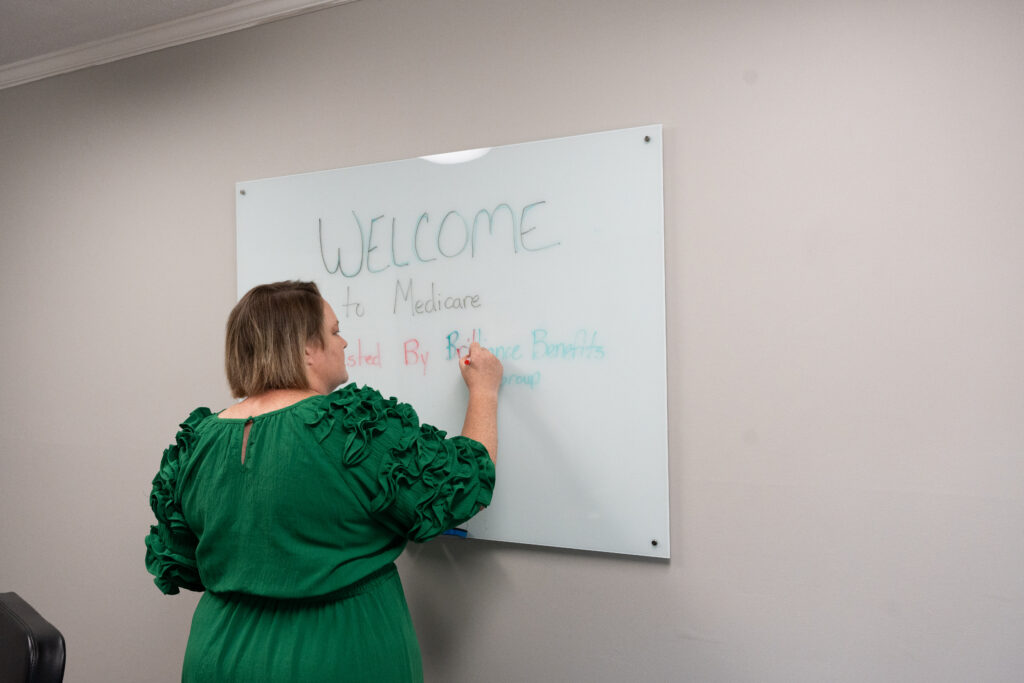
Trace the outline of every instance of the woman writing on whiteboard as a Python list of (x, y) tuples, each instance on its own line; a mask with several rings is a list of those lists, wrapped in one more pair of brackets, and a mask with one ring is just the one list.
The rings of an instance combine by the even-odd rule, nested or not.
[(195, 609), (181, 677), (186, 682), (422, 681), (422, 660), (394, 562), (408, 540), (424, 541), (467, 520), (491, 500), (497, 442), (496, 407), (503, 366), (489, 351), (475, 344), (459, 367), (469, 392), (463, 435), (450, 438), (430, 425), (420, 425), (414, 410), (367, 387), (340, 386), (349, 380), (337, 317), (313, 283), (285, 282), (255, 287), (238, 302), (227, 322), (226, 371), (233, 395), (244, 400), (216, 414), (203, 407), (192, 412), (165, 453), (152, 487), (151, 505), (157, 520), (146, 540), (146, 564), (161, 592), (174, 595), (181, 588), (205, 592)]

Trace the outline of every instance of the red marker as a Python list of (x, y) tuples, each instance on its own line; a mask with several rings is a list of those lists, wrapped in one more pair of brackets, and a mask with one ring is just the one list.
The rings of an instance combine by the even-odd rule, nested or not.
[(469, 364), (470, 366), (470, 358), (467, 357), (467, 358), (463, 360), (464, 365), (468, 366)]

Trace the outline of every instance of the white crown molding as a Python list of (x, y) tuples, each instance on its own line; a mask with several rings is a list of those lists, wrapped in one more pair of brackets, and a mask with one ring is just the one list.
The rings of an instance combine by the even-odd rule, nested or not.
[(133, 32), (0, 66), (0, 90), (49, 77), (223, 34), (350, 2), (356, 0), (243, 0), (228, 6), (160, 24)]

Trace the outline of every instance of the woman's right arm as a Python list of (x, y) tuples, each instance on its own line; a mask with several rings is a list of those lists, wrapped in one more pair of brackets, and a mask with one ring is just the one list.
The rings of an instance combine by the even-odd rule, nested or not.
[(469, 391), (469, 397), (462, 435), (477, 441), (485, 447), (492, 461), (496, 462), (497, 452), (497, 413), (498, 391), (501, 384), (503, 369), (501, 362), (489, 351), (473, 341), (467, 358), (471, 361), (467, 364), (461, 359), (459, 364), (462, 375)]

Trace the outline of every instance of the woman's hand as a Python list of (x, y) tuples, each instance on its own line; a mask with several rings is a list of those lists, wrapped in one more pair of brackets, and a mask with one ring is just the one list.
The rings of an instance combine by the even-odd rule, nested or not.
[(488, 350), (475, 341), (470, 346), (468, 355), (460, 358), (459, 366), (464, 380), (471, 394), (475, 392), (483, 392), (489, 394), (496, 394), (501, 384), (503, 369), (501, 362)]
[(496, 462), (497, 450), (497, 398), (503, 372), (502, 363), (489, 351), (473, 341), (468, 355), (459, 359), (459, 366), (464, 380), (469, 390), (469, 397), (462, 435), (476, 440), (483, 444), (492, 460)]

